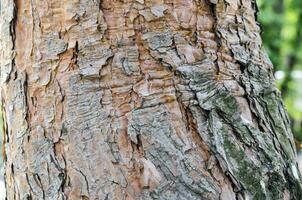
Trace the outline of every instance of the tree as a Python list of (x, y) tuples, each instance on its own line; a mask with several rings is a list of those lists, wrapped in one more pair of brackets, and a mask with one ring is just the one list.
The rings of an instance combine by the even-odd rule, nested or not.
[(8, 199), (202, 199), (298, 199), (302, 196), (301, 176), (297, 169), (295, 144), (293, 140), (288, 118), (279, 93), (276, 89), (272, 72), (272, 65), (261, 46), (260, 29), (256, 21), (257, 9), (254, 1), (182, 0), (167, 1), (131, 0), (126, 1), (108, 0), (39, 1), (29, 0), (1, 0), (1, 73), (5, 145), (5, 175)]

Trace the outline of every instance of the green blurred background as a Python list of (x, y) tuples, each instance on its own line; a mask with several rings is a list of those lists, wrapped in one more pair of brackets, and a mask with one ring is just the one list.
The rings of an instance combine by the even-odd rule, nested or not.
[(282, 93), (283, 98), (291, 119), (292, 124), (291, 124), (298, 146), (302, 147), (302, 0), (257, 0), (259, 9), (258, 20), (262, 27), (262, 37), (265, 49), (268, 53), (270, 58), (274, 65), (275, 75), (278, 87)]

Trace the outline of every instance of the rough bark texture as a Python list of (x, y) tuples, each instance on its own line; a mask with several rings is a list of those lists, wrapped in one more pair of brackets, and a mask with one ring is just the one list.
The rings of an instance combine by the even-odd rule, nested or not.
[(218, 199), (226, 200), (245, 199), (273, 200), (302, 199), (301, 175), (297, 169), (295, 147), (289, 125), (289, 121), (274, 83), (271, 64), (261, 47), (260, 28), (256, 21), (256, 3), (252, 0), (65, 0), (1, 0), (0, 32), (1, 78), (5, 125), (6, 186), (8, 200), (33, 199), (107, 200), (112, 199), (167, 199), (171, 200)]

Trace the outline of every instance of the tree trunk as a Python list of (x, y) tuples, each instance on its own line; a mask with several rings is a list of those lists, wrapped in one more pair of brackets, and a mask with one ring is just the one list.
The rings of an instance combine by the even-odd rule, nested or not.
[(256, 3), (252, 0), (86, 0), (53, 0), (49, 1), (31, 0), (1, 0), (1, 73), (5, 145), (4, 152), (6, 169), (5, 174), (8, 200), (31, 199), (109, 200), (114, 199), (158, 199), (181, 200), (208, 199), (213, 200), (262, 199), (302, 199), (301, 176), (297, 169), (295, 145), (292, 136), (287, 115), (278, 92), (275, 87), (271, 64), (261, 46), (260, 29), (256, 21)]

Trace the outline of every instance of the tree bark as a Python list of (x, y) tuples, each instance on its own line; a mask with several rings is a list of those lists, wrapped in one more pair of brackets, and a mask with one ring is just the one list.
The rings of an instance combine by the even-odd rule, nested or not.
[(231, 200), (240, 199), (300, 199), (302, 195), (301, 176), (297, 169), (296, 152), (287, 114), (283, 106), (280, 95), (275, 86), (272, 71), (272, 65), (261, 46), (260, 29), (256, 21), (256, 3), (252, 0), (93, 0), (53, 0), (49, 1), (29, 0), (1, 0), (1, 47), (1, 74), (5, 145), (5, 177), (8, 200), (31, 199), (81, 199), (86, 200), (129, 199), (191, 199)]

